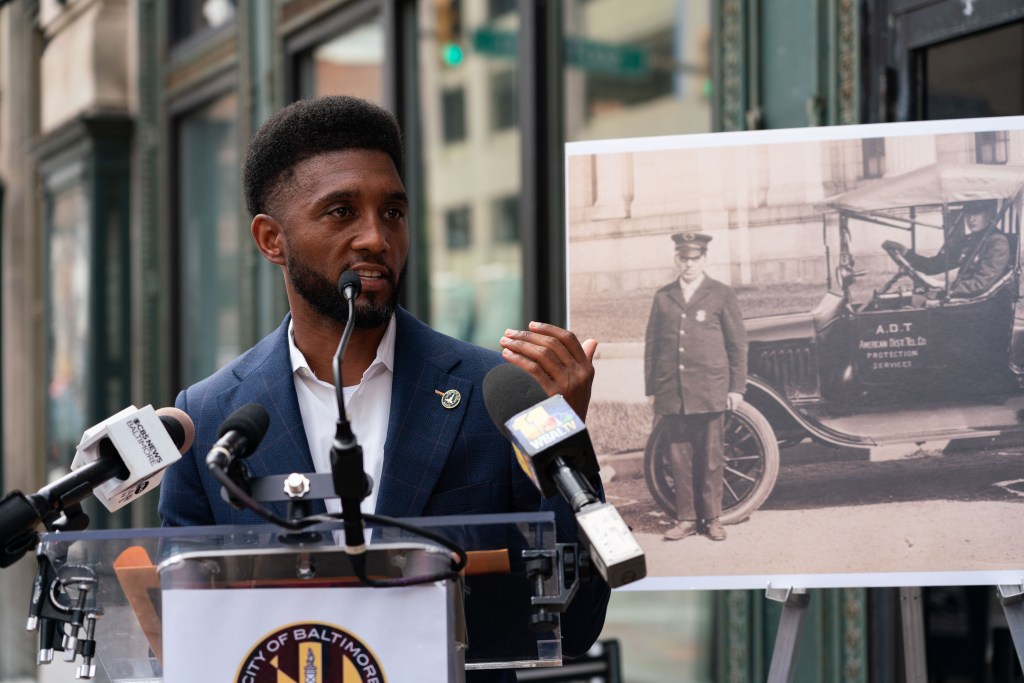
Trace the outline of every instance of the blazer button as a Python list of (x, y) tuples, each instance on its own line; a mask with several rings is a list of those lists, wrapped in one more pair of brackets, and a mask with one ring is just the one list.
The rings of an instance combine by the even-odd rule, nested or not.
[(685, 368), (686, 367), (682, 364), (679, 365), (679, 370), (684, 370)]
[(685, 349), (683, 347), (679, 347), (679, 352), (682, 353), (683, 353)]

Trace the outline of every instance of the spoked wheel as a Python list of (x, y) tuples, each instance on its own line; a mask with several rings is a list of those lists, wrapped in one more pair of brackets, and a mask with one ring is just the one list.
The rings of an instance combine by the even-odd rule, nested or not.
[[(725, 413), (725, 469), (722, 516), (722, 523), (737, 523), (747, 518), (764, 503), (775, 485), (779, 467), (779, 447), (772, 427), (759, 411), (748, 403), (743, 403), (738, 410)], [(667, 431), (663, 419), (658, 419), (645, 447), (644, 472), (647, 485), (657, 505), (675, 519), (676, 509), (674, 480), (669, 458), (669, 444), (665, 436)]]

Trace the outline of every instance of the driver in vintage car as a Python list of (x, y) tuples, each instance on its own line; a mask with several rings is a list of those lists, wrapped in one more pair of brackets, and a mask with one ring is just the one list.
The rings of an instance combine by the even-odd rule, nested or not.
[(887, 240), (881, 245), (885, 250), (903, 257), (910, 266), (920, 273), (927, 275), (934, 275), (957, 269), (957, 274), (947, 295), (952, 298), (969, 298), (976, 297), (986, 292), (1006, 273), (1010, 263), (1010, 248), (1006, 236), (998, 230), (994, 221), (998, 207), (997, 199), (968, 201), (963, 204), (963, 230), (955, 229), (947, 237), (945, 245), (932, 257), (921, 256), (897, 242)]

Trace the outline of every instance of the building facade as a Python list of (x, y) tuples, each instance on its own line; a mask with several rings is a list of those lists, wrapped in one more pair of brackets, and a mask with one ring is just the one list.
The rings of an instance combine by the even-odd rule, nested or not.
[[(34, 490), (66, 470), (82, 430), (129, 404), (170, 405), (179, 389), (205, 376), (276, 327), (287, 308), (279, 276), (251, 246), (237, 173), (249, 136), (273, 111), (301, 97), (344, 92), (373, 99), (397, 113), (405, 136), (413, 234), (405, 306), (443, 332), (493, 347), (504, 329), (534, 319), (565, 319), (564, 142), (591, 139), (1024, 113), (1024, 7), (1011, 0), (505, 0), (0, 0), (0, 432), (0, 490)], [(756, 681), (766, 673), (779, 609), (758, 593), (616, 594), (607, 633), (624, 640), (626, 669), (645, 680), (677, 680)], [(847, 590), (816, 593), (800, 665), (805, 680), (898, 681), (898, 600), (891, 590)], [(34, 644), (22, 630), (33, 566), (25, 561), (0, 574), (0, 680), (35, 680)], [(119, 515), (96, 514), (94, 525), (154, 525), (156, 498), (150, 495)], [(980, 663), (998, 640), (986, 621)]]

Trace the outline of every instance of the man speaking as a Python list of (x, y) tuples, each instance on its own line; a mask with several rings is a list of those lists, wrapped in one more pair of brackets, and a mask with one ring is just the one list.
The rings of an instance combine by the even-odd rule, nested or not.
[[(363, 510), (393, 517), (555, 510), (558, 541), (577, 542), (575, 522), (570, 507), (557, 499), (544, 500), (516, 464), (510, 444), (496, 430), (483, 404), (482, 379), (503, 358), (525, 369), (551, 394), (560, 393), (582, 418), (590, 399), (596, 341), (579, 342), (572, 333), (552, 325), (531, 323), (528, 330), (509, 330), (501, 340), (502, 355), (445, 336), (429, 328), (398, 306), (409, 250), (408, 199), (400, 173), (403, 153), (397, 121), (387, 110), (353, 97), (326, 97), (295, 102), (267, 120), (251, 141), (243, 167), (243, 183), (253, 239), (262, 256), (281, 269), (290, 311), (278, 329), (210, 377), (180, 393), (175, 404), (192, 416), (198, 430), (194, 447), (164, 476), (159, 509), (164, 525), (254, 524), (260, 520), (250, 512), (235, 510), (219, 498), (220, 485), (206, 470), (204, 459), (224, 418), (246, 403), (260, 403), (270, 414), (269, 430), (247, 463), (255, 477), (294, 472), (330, 472), (329, 453), (338, 413), (331, 363), (348, 316), (346, 303), (336, 289), (342, 271), (357, 272), (362, 290), (355, 307), (355, 327), (344, 359), (342, 380), (349, 416), (375, 487)], [(608, 588), (600, 580), (585, 583), (563, 618), (563, 651), (570, 656), (585, 653), (601, 630), (608, 597)], [(527, 625), (505, 621), (500, 611), (470, 634), (470, 648), (499, 649)], [(511, 672), (468, 672), (467, 681), (513, 681)], [(486, 598), (470, 594), (467, 607)], [(496, 605), (509, 598), (489, 596)]]
[(726, 532), (720, 521), (724, 478), (724, 410), (736, 410), (742, 402), (746, 382), (747, 352), (746, 332), (737, 298), (731, 288), (705, 275), (707, 246), (712, 238), (707, 234), (686, 232), (672, 235), (678, 279), (659, 289), (655, 295), (645, 337), (645, 386), (657, 419), (665, 421), (675, 491), (677, 525), (664, 534), (665, 540), (678, 540), (700, 533), (715, 541), (725, 540)]

